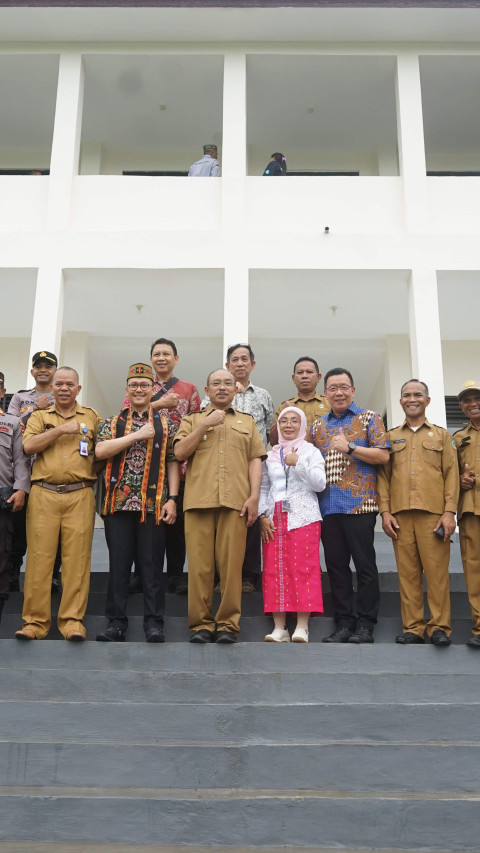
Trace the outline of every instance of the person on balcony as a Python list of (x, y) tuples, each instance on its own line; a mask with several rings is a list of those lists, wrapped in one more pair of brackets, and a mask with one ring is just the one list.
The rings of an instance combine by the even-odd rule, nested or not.
[(220, 176), (220, 166), (217, 158), (218, 154), (216, 145), (210, 144), (203, 146), (204, 157), (194, 162), (190, 167), (188, 174), (189, 177), (216, 177)]
[(272, 176), (285, 175), (287, 171), (287, 167), (286, 160), (283, 154), (279, 152), (275, 152), (277, 153), (272, 154), (266, 168), (263, 173), (263, 176)]

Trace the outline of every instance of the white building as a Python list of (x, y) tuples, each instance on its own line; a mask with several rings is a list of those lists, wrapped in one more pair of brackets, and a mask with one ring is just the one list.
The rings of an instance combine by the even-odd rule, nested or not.
[[(337, 364), (352, 369), (359, 402), (387, 413), (389, 426), (400, 421), (399, 386), (413, 374), (431, 387), (430, 418), (445, 423), (444, 401), (468, 378), (480, 379), (480, 2), (303, 2), (278, 3), (210, 2), (6, 2), (0, 4), (0, 274), (2, 339), (0, 361), (9, 392), (25, 386), (32, 351), (45, 348), (60, 352), (61, 362), (78, 368), (84, 388), (83, 400), (107, 415), (119, 409), (127, 364), (149, 356), (149, 343), (160, 335), (175, 339), (181, 356), (178, 375), (203, 387), (207, 371), (223, 363), (226, 345), (249, 340), (257, 356), (255, 382), (268, 388), (277, 404), (291, 392), (292, 363), (302, 354), (316, 357), (323, 372)], [(223, 177), (203, 180), (153, 172), (184, 172), (210, 141), (218, 145)], [(261, 175), (273, 151), (285, 153), (290, 174), (272, 182)]]

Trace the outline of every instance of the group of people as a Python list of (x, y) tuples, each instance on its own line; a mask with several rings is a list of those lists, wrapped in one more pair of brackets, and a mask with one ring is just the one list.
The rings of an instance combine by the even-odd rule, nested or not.
[[(269, 392), (250, 382), (256, 359), (249, 343), (237, 343), (227, 349), (225, 367), (209, 373), (202, 402), (194, 385), (173, 375), (179, 358), (174, 342), (162, 337), (152, 344), (150, 363), (136, 362), (126, 371), (126, 394), (118, 415), (104, 420), (91, 408), (79, 404), (80, 380), (74, 368), (59, 365), (53, 352), (36, 352), (31, 363), (36, 388), (13, 395), (8, 414), (0, 410), (0, 615), (10, 587), (15, 588), (19, 555), (14, 549), (14, 518), (20, 518), (28, 499), (25, 542), (28, 546), (24, 588), (23, 625), (14, 636), (23, 641), (46, 638), (51, 627), (51, 586), (54, 563), (62, 560), (62, 591), (57, 624), (65, 639), (78, 643), (86, 639), (84, 620), (88, 597), (95, 504), (93, 487), (103, 471), (105, 490), (102, 512), (109, 555), (106, 625), (95, 639), (104, 642), (126, 641), (132, 565), (143, 593), (145, 639), (150, 643), (164, 642), (165, 580), (163, 569), (166, 552), (168, 585), (172, 591), (183, 592), (185, 549), (188, 559), (188, 615), (191, 643), (236, 643), (240, 630), (242, 593), (254, 591), (262, 583), (265, 613), (272, 614), (273, 626), (264, 641), (307, 643), (310, 616), (323, 613), (319, 546), (322, 541), (332, 597), (334, 630), (323, 643), (372, 643), (380, 605), (380, 590), (374, 543), (375, 521), (380, 512), (385, 533), (392, 539), (399, 576), (402, 629), (395, 642), (404, 645), (423, 643), (425, 635), (439, 648), (451, 644), (449, 572), (450, 538), (459, 520), (461, 551), (473, 621), (469, 647), (480, 648), (480, 489), (480, 384), (469, 380), (459, 392), (459, 404), (469, 423), (452, 438), (448, 431), (429, 422), (425, 413), (430, 400), (426, 384), (413, 378), (401, 387), (400, 403), (406, 416), (403, 424), (387, 432), (379, 414), (356, 405), (353, 375), (341, 366), (325, 373), (323, 395), (316, 390), (321, 377), (316, 359), (304, 355), (295, 362), (292, 378), (297, 393), (275, 408)], [(423, 575), (427, 579), (428, 620), (424, 610)], [(297, 619), (292, 635), (286, 621), (289, 613)], [(5, 393), (5, 379), (0, 373), (0, 403)], [(214, 588), (221, 594), (214, 613)], [(350, 563), (356, 569), (356, 591)]]
[[(193, 163), (190, 167), (188, 174), (189, 177), (219, 177), (221, 172), (220, 165), (218, 161), (218, 153), (217, 146), (213, 144), (208, 144), (203, 146), (203, 157)], [(285, 175), (287, 171), (286, 159), (281, 152), (276, 152), (271, 155), (262, 176), (278, 176)]]

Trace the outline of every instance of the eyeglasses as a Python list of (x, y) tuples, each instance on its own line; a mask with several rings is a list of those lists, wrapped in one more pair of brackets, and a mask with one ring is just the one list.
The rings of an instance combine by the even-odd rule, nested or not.
[(153, 384), (148, 382), (135, 382), (131, 383), (127, 383), (127, 388), (130, 390), (137, 390), (139, 389), (143, 391), (148, 390), (148, 389), (153, 387)]
[(214, 381), (210, 383), (213, 388), (225, 387), (228, 388), (233, 387), (235, 383), (234, 382), (233, 380), (225, 380), (221, 381)]
[(339, 391), (344, 393), (348, 391), (348, 390), (354, 386), (351, 385), (342, 385), (338, 386), (330, 386), (324, 390), (328, 393), (335, 393)]

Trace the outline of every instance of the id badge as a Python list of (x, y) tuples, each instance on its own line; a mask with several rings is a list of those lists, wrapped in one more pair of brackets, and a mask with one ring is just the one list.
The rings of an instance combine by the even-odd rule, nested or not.
[(80, 444), (79, 451), (80, 455), (84, 457), (88, 457), (89, 452), (88, 449), (88, 443), (87, 441), (82, 439), (79, 444)]
[(282, 512), (286, 512), (290, 511), (290, 504), (289, 500), (285, 499), (283, 500), (282, 501)]

